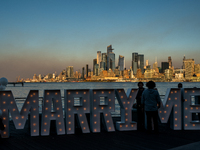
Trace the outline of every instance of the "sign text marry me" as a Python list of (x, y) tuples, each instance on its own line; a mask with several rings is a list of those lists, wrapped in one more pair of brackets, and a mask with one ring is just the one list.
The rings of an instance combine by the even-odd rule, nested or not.
[[(116, 96), (121, 108), (121, 121), (116, 123), (116, 130), (122, 131), (133, 130), (137, 130), (137, 122), (132, 121), (132, 107), (139, 89), (128, 89), (127, 93), (125, 93), (124, 89), (82, 89), (78, 90), (64, 90), (64, 106), (65, 119), (63, 116), (63, 112), (61, 94), (60, 90), (44, 90), (44, 94), (42, 108), (42, 112), (41, 127), (39, 121), (39, 90), (30, 90), (21, 110), (20, 112), (18, 109), (15, 100), (11, 91), (0, 91), (0, 108), (3, 112), (2, 117), (5, 128), (5, 130), (1, 131), (1, 137), (5, 138), (9, 138), (9, 112), (16, 128), (17, 129), (23, 129), (29, 114), (30, 116), (30, 136), (47, 136), (50, 132), (50, 124), (51, 120), (55, 120), (57, 133), (58, 135), (67, 134), (74, 134), (75, 130), (75, 113), (78, 117), (77, 118), (83, 133), (87, 133), (94, 132), (92, 133), (100, 132), (101, 126), (101, 116), (103, 116), (104, 127), (109, 132), (115, 131), (111, 113), (115, 111), (115, 98)], [(190, 88), (184, 89), (181, 93), (181, 89), (173, 88), (167, 90), (163, 103), (163, 104), (159, 110), (159, 117), (162, 123), (167, 123), (167, 122), (171, 116), (171, 128), (175, 130), (182, 130), (182, 125), (185, 130), (200, 130), (200, 88)], [(90, 113), (90, 122), (87, 121), (86, 114)], [(183, 103), (181, 99), (181, 94), (185, 100)], [(41, 132), (39, 132), (39, 128), (41, 128)]]

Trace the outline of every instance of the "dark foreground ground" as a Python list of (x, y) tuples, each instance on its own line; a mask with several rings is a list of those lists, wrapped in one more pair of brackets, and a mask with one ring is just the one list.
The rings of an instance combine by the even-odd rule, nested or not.
[[(194, 131), (185, 131), (183, 130), (179, 131), (175, 131), (170, 129), (168, 124), (160, 124), (160, 134), (148, 134), (145, 132), (140, 131), (106, 132), (103, 128), (101, 133), (94, 133), (82, 134), (79, 129), (76, 129), (76, 134), (70, 135), (56, 135), (55, 128), (52, 124), (51, 135), (49, 136), (45, 136), (31, 137), (29, 134), (28, 122), (23, 130), (16, 130), (11, 120), (10, 125), (10, 137), (6, 139), (0, 139), (0, 150), (16, 150), (21, 149), (38, 150), (53, 149), (51, 150), (58, 149), (71, 149), (69, 150), (78, 149), (88, 149), (92, 150), (99, 149), (115, 149), (113, 150), (136, 149), (141, 150), (145, 149), (162, 150), (174, 148), (178, 149), (189, 149), (193, 150), (196, 149), (200, 149), (200, 130)], [(120, 118), (114, 118), (114, 123), (116, 120), (120, 120)]]

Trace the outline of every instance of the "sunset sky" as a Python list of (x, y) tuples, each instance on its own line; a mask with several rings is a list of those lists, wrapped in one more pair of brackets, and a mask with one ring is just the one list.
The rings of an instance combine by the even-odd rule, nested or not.
[(130, 68), (131, 64), (131, 55), (134, 51), (144, 55), (146, 61), (147, 58), (152, 66), (156, 56), (160, 67), (161, 61), (167, 61), (169, 55), (172, 57), (172, 65), (176, 68), (181, 68), (183, 56), (185, 55), (187, 59), (192, 58), (195, 60), (195, 64), (200, 63), (200, 0), (0, 0), (0, 78), (5, 77), (10, 81), (16, 81), (16, 77), (31, 78), (35, 74), (44, 74), (56, 72), (59, 73), (68, 66), (74, 66), (75, 71), (89, 64), (89, 68), (92, 69), (92, 61), (96, 56), (98, 51), (105, 52), (108, 45), (112, 44), (114, 51), (117, 65), (119, 55), (125, 56), (126, 64), (126, 68)]

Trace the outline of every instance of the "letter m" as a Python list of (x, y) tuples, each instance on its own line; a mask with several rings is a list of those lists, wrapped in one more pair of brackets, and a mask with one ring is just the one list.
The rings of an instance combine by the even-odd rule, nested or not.
[[(167, 123), (170, 117), (170, 127), (175, 130), (181, 130), (182, 128), (182, 120), (181, 115), (182, 117), (181, 108), (181, 93), (180, 89), (174, 88), (168, 88), (164, 99), (160, 108), (158, 111), (161, 122), (162, 123)], [(171, 113), (172, 112), (174, 113)]]
[(11, 91), (0, 91), (0, 109), (1, 109), (3, 113), (2, 114), (3, 123), (5, 127), (1, 134), (1, 137), (6, 138), (10, 137), (9, 136), (9, 112), (11, 116), (16, 129), (23, 129), (24, 127), (30, 111), (30, 121), (31, 133), (30, 131), (31, 136), (38, 136), (39, 134), (39, 114), (38, 107), (39, 101), (38, 94), (38, 90), (31, 90), (28, 95), (25, 101), (21, 110), (22, 111), (19, 111), (14, 97)]

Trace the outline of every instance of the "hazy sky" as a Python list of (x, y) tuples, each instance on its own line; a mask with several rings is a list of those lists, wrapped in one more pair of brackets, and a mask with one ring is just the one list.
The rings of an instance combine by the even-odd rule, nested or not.
[(196, 64), (200, 62), (200, 0), (0, 0), (0, 77), (6, 77), (10, 81), (15, 81), (19, 75), (24, 78), (32, 77), (34, 73), (39, 74), (44, 74), (56, 72), (59, 73), (68, 66), (74, 66), (75, 70), (82, 69), (87, 63), (92, 70), (92, 61), (96, 56), (98, 51), (106, 52), (107, 45), (113, 44), (117, 65), (119, 55), (125, 56), (126, 64), (126, 68), (131, 67), (131, 59), (133, 51), (144, 55), (146, 61), (147, 58), (152, 66), (156, 56), (160, 67), (160, 61), (167, 61), (169, 55), (172, 57), (172, 65), (176, 68), (181, 68), (184, 53), (187, 59), (193, 58)]

